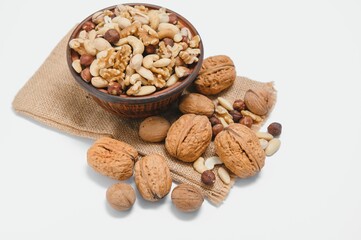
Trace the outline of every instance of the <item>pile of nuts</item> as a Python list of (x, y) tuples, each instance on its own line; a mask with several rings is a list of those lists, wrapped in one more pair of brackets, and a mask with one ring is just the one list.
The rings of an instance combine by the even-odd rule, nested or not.
[(133, 7), (128, 5), (119, 5), (113, 10), (105, 10), (93, 14), (91, 20), (84, 23), (77, 37), (70, 40), (69, 46), (72, 50), (72, 66), (82, 79), (101, 91), (109, 94), (118, 96), (124, 94), (134, 96), (144, 96), (172, 85), (191, 74), (194, 63), (198, 62), (200, 39), (198, 35), (193, 36), (191, 31), (180, 21), (175, 13), (168, 13), (165, 8), (156, 9), (149, 9), (143, 5), (137, 5)]
[[(265, 132), (256, 132), (252, 130), (253, 124), (260, 124), (271, 109), (270, 93), (262, 90), (249, 89), (246, 93), (244, 99), (237, 99), (233, 102), (221, 97), (217, 98), (216, 104), (203, 94), (195, 93), (184, 94), (179, 100), (178, 109), (184, 114), (171, 124), (166, 118), (159, 116), (148, 117), (141, 122), (139, 128), (139, 136), (143, 141), (152, 143), (164, 141), (166, 151), (172, 156), (181, 161), (192, 164), (193, 168), (199, 175), (200, 186), (210, 190), (217, 180), (216, 173), (225, 186), (231, 183), (231, 175), (241, 178), (247, 178), (255, 175), (263, 168), (266, 156), (270, 156), (277, 152), (281, 144), (279, 137), (282, 131), (282, 124), (275, 122), (270, 124)], [(88, 152), (88, 164), (96, 171), (117, 180), (124, 180), (130, 178), (134, 173), (136, 186), (140, 194), (145, 200), (154, 202), (165, 197), (171, 191), (172, 181), (169, 168), (163, 156), (156, 154), (150, 154), (139, 159), (137, 150), (129, 144), (106, 137), (97, 140)], [(181, 184), (173, 189), (171, 196), (173, 204), (180, 210), (186, 212), (192, 212), (200, 208), (204, 200), (202, 193), (195, 187), (189, 184)], [(107, 200), (113, 208), (121, 211), (129, 209), (135, 202), (135, 191), (129, 184), (119, 183), (110, 187), (107, 192)], [(216, 156), (205, 159), (202, 156), (212, 141), (214, 142)], [(217, 58), (213, 57), (212, 63), (217, 62)], [(207, 90), (217, 91), (208, 87)], [(207, 81), (213, 77), (207, 76)], [(213, 65), (217, 69), (224, 70)], [(215, 86), (208, 82), (209, 86)], [(216, 89), (222, 89), (218, 85)]]

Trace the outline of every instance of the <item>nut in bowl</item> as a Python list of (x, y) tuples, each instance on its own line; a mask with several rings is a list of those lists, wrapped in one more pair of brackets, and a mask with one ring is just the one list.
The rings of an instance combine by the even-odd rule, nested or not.
[(139, 118), (158, 114), (168, 108), (196, 78), (203, 61), (203, 46), (198, 33), (189, 21), (180, 15), (170, 10), (154, 5), (138, 3), (139, 4), (123, 4), (106, 8), (94, 13), (82, 21), (74, 30), (69, 40), (67, 50), (67, 61), (72, 74), (81, 87), (87, 91), (100, 106), (109, 111), (122, 117)]

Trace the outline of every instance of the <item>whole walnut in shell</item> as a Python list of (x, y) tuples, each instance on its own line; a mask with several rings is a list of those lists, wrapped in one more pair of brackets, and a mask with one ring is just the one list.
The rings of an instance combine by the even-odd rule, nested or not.
[(172, 201), (176, 208), (184, 212), (193, 212), (199, 209), (203, 203), (204, 199), (200, 191), (195, 187), (189, 184), (185, 184), (183, 183), (173, 189), (171, 196)]
[(185, 114), (190, 113), (201, 115), (205, 115), (209, 117), (213, 115), (215, 108), (215, 107), (212, 101), (204, 95), (196, 93), (189, 93), (191, 94), (186, 94), (181, 97), (179, 105), (179, 109), (181, 112)]
[(222, 55), (217, 55), (219, 56), (214, 56), (206, 58), (203, 62), (202, 66), (197, 79), (196, 78), (195, 84), (197, 91), (205, 95), (212, 95), (217, 94), (222, 91), (230, 87), (234, 82), (236, 78), (236, 73), (234, 64), (232, 60), (228, 56)]
[(108, 137), (102, 137), (95, 142), (89, 149), (87, 153), (87, 162), (93, 169), (101, 174), (117, 180), (124, 180), (130, 178), (133, 174), (133, 169), (134, 163), (138, 156), (138, 152), (135, 148), (128, 144)]
[(109, 187), (106, 193), (106, 196), (107, 200), (111, 207), (119, 211), (124, 211), (130, 209), (133, 205), (136, 199), (136, 195), (134, 190), (131, 185), (124, 183), (116, 183)]
[(165, 145), (166, 149), (170, 155), (179, 159), (185, 162), (192, 162), (196, 160), (204, 153), (211, 141), (212, 137), (212, 129), (211, 124), (209, 120), (206, 116), (201, 115), (189, 114), (185, 114), (172, 124), (168, 132), (167, 137), (165, 141)]
[(214, 142), (215, 148), (217, 154), (228, 169), (236, 175), (241, 178), (245, 178), (253, 176), (261, 170), (265, 163), (265, 153), (260, 144), (259, 140), (256, 135), (252, 130), (245, 126), (241, 124), (231, 124), (222, 131), (222, 132), (217, 135)]
[(152, 154), (144, 157), (135, 164), (135, 181), (137, 188), (141, 195), (144, 199), (152, 202), (157, 201), (163, 198), (170, 192), (172, 181), (169, 168), (164, 157), (160, 155), (156, 154)]
[(164, 140), (166, 138), (169, 127), (170, 129), (170, 124), (168, 120), (162, 117), (158, 116), (152, 116), (143, 120), (140, 125), (139, 130), (139, 135), (144, 141), (151, 142), (160, 142)]
[(251, 112), (260, 116), (266, 115), (271, 107), (270, 104), (270, 93), (265, 90), (261, 89), (257, 89), (255, 90), (249, 89), (245, 94), (244, 101), (247, 107)]

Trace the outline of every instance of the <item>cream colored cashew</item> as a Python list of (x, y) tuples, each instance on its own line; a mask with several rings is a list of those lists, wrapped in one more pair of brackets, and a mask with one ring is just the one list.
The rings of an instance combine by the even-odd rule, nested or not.
[(175, 33), (170, 29), (166, 29), (159, 31), (158, 34), (159, 39), (169, 38), (173, 39), (176, 34), (177, 33)]
[(97, 35), (97, 31), (93, 29), (94, 30), (89, 31), (88, 34), (88, 39), (91, 40), (91, 41), (95, 39)]
[(133, 49), (133, 55), (138, 54), (142, 54), (144, 51), (144, 45), (141, 40), (140, 40), (136, 37), (132, 36), (128, 36), (127, 39), (128, 43), (130, 44)]
[(193, 167), (197, 172), (201, 174), (205, 171), (208, 170), (204, 164), (205, 159), (203, 157), (199, 157), (193, 164)]
[(206, 159), (204, 164), (205, 166), (208, 170), (212, 170), (213, 169), (215, 165), (222, 164), (224, 163), (220, 160), (220, 158), (216, 156), (212, 156), (214, 157), (211, 157), (207, 159)]
[(175, 34), (173, 38), (174, 42), (178, 43), (182, 41), (183, 38), (181, 34), (180, 33), (176, 33), (178, 34)]
[(90, 71), (91, 75), (95, 77), (98, 76), (99, 76), (99, 72), (100, 70), (98, 66), (98, 59), (96, 59), (91, 63), (90, 67)]
[(112, 22), (117, 23), (120, 28), (123, 29), (131, 25), (131, 21), (128, 19), (124, 17), (118, 16), (116, 18), (115, 16), (112, 20)]
[(131, 58), (129, 66), (135, 70), (137, 71), (142, 66), (143, 58), (142, 54), (136, 54)]
[(143, 67), (140, 67), (138, 71), (137, 69), (137, 74), (138, 72), (141, 76), (150, 81), (154, 81), (154, 76), (152, 72), (150, 70)]
[(159, 60), (158, 60), (153, 63), (153, 67), (160, 68), (160, 67), (164, 67), (168, 66), (171, 62), (171, 59), (167, 58), (163, 58)]
[(125, 73), (125, 78), (124, 82), (125, 86), (129, 86), (130, 84), (130, 78), (135, 72), (135, 70), (128, 65), (126, 68)]
[(158, 28), (160, 21), (158, 13), (158, 11), (154, 10), (150, 10), (148, 13), (149, 20), (150, 24), (150, 27), (154, 29), (155, 31)]
[(78, 38), (83, 39), (84, 40), (89, 39), (88, 32), (84, 30), (83, 30), (79, 32)]
[(159, 12), (158, 16), (160, 23), (167, 23), (169, 22), (169, 18), (168, 14), (167, 14), (164, 12), (160, 13)]
[(181, 28), (180, 32), (182, 35), (183, 36), (187, 37), (190, 41), (192, 38), (192, 34), (190, 30), (188, 29), (190, 28), (184, 27), (182, 28)]
[(156, 54), (150, 54), (146, 56), (143, 59), (143, 66), (148, 69), (152, 68), (153, 66), (153, 62), (159, 60), (159, 56)]
[(149, 34), (150, 35), (156, 37), (158, 37), (158, 35), (156, 31), (148, 25), (142, 25), (142, 28), (148, 32)]
[(173, 76), (172, 74), (168, 80), (167, 79), (166, 86), (169, 87), (175, 84), (179, 79), (176, 74), (173, 74)]
[(114, 44), (117, 46), (121, 46), (127, 44), (128, 44), (128, 39), (126, 38), (122, 38), (116, 43)]
[(91, 79), (91, 83), (94, 87), (99, 88), (104, 88), (108, 86), (108, 82), (104, 79), (100, 77), (94, 77)]
[(87, 53), (94, 56), (97, 54), (97, 50), (94, 45), (94, 41), (88, 40), (89, 39), (85, 40), (84, 41), (84, 48)]
[(78, 73), (79, 73), (83, 70), (82, 69), (80, 62), (80, 59), (76, 59), (78, 60), (74, 60), (72, 63), (72, 66), (74, 70)]
[(256, 134), (259, 139), (264, 139), (268, 141), (272, 140), (273, 138), (273, 137), (270, 133), (264, 132), (257, 132)]
[(102, 51), (112, 47), (110, 43), (106, 40), (103, 38), (97, 38), (92, 41), (94, 46), (97, 51)]
[(134, 16), (133, 17), (134, 21), (138, 21), (143, 24), (149, 24), (149, 17), (146, 15), (140, 12), (135, 12)]
[(142, 77), (137, 73), (136, 73), (130, 76), (130, 84), (134, 85), (137, 81), (142, 81)]
[(180, 32), (179, 28), (175, 25), (168, 23), (160, 23), (158, 27), (158, 31), (162, 31), (167, 29), (171, 30), (174, 34), (173, 36), (178, 33)]

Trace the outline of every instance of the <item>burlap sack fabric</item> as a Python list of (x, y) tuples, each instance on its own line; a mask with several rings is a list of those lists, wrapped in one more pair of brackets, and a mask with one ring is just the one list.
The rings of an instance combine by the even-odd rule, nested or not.
[[(214, 204), (220, 204), (226, 197), (235, 181), (233, 176), (230, 185), (225, 185), (218, 179), (213, 187), (209, 187), (201, 183), (200, 178), (200, 174), (193, 170), (192, 164), (182, 162), (168, 155), (164, 147), (164, 143), (155, 144), (142, 141), (138, 135), (138, 127), (142, 119), (138, 120), (123, 119), (107, 112), (97, 105), (89, 95), (77, 85), (68, 68), (66, 60), (66, 47), (70, 32), (69, 32), (54, 49), (46, 60), (38, 70), (18, 93), (13, 102), (14, 109), (18, 112), (45, 124), (65, 132), (79, 136), (95, 139), (104, 136), (110, 136), (126, 142), (134, 146), (141, 154), (158, 153), (165, 156), (172, 174), (172, 178), (176, 182), (189, 183), (198, 187), (207, 198)], [(245, 92), (249, 89), (261, 88), (271, 92), (273, 97), (273, 105), (275, 104), (276, 98), (276, 92), (273, 87), (273, 83), (263, 83), (255, 81), (242, 77), (237, 77), (234, 86), (218, 95), (232, 101), (239, 99), (243, 99)], [(172, 122), (180, 115), (175, 105), (163, 115)], [(215, 155), (213, 142), (202, 156), (206, 158)], [(256, 130), (261, 126), (259, 125), (253, 127)], [(85, 159), (86, 153), (83, 154)]]

